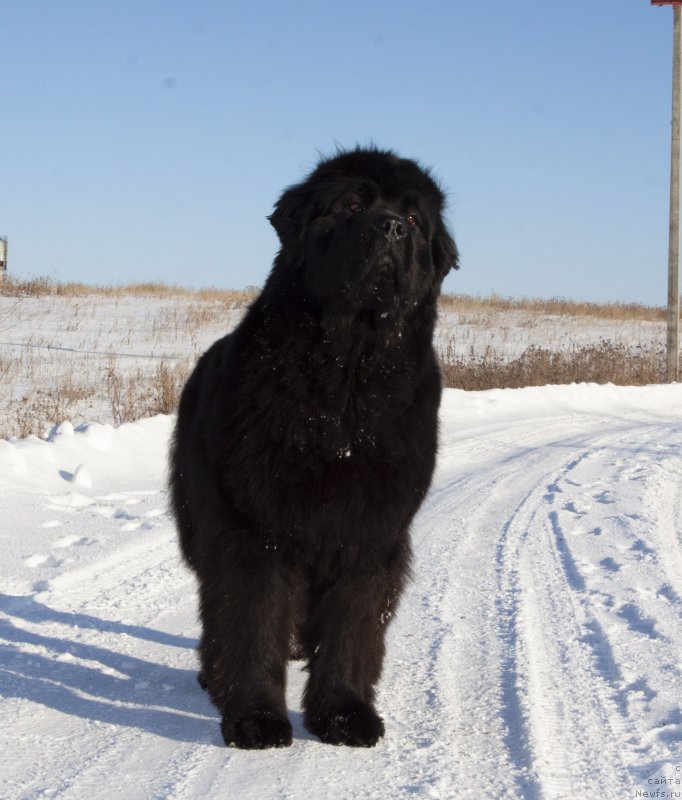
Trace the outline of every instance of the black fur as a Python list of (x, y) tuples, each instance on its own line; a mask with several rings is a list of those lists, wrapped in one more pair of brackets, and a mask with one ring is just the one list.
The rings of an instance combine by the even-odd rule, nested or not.
[(457, 264), (457, 249), (442, 220), (443, 195), (427, 171), (389, 151), (356, 149), (321, 162), (304, 182), (285, 191), (270, 218), (282, 245), (264, 288), (234, 332), (215, 343), (202, 357), (182, 393), (171, 460), (172, 502), (184, 558), (198, 578), (202, 627), (200, 680), (222, 715), (222, 731), (226, 744), (247, 748), (287, 747), (292, 736), (285, 703), (286, 662), (292, 654), (305, 657), (309, 676), (304, 696), (304, 718), (307, 728), (324, 742), (370, 747), (384, 735), (384, 724), (372, 705), (384, 655), (384, 633), (410, 571), (409, 526), (430, 485), (436, 455), (440, 376), (432, 344), (437, 298), (444, 275)]

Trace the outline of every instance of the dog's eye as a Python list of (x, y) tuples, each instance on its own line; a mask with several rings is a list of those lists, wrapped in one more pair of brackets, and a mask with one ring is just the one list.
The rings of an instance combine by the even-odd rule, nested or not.
[(361, 209), (361, 202), (354, 200), (348, 203), (347, 206), (348, 210), (353, 214), (357, 214)]
[(406, 220), (410, 226), (416, 226), (419, 224), (419, 220), (417, 216), (414, 214), (411, 214), (407, 215)]

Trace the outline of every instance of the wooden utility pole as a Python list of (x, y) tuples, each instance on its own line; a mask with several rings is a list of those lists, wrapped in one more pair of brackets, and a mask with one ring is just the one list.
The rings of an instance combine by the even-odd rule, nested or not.
[(673, 5), (673, 58), (672, 103), (671, 166), (669, 224), (668, 287), (667, 328), (666, 350), (667, 378), (669, 382), (679, 381), (679, 320), (680, 302), (679, 279), (680, 231), (680, 127), (682, 80), (682, 0), (652, 0), (652, 5)]
[(682, 78), (682, 9), (679, 3), (673, 6), (674, 19), (673, 54), (673, 81), (670, 206), (668, 278), (667, 347), (667, 382), (676, 382), (679, 378), (679, 245), (680, 223), (680, 125)]

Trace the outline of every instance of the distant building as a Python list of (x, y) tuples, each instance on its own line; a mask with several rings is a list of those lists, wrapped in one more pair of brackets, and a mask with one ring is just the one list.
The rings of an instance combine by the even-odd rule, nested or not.
[(0, 237), (0, 281), (3, 280), (7, 270), (7, 261), (8, 241), (7, 237)]

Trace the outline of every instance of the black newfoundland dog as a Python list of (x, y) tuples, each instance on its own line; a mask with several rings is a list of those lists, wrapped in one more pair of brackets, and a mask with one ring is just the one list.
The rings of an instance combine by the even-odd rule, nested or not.
[(283, 747), (293, 740), (285, 702), (286, 661), (304, 657), (309, 675), (303, 701), (306, 728), (326, 743), (371, 747), (384, 735), (384, 726), (372, 703), (384, 656), (384, 634), (409, 573), (411, 521), (429, 489), (436, 456), (440, 377), (432, 342), (440, 285), (447, 272), (457, 265), (457, 250), (442, 218), (444, 197), (430, 174), (413, 161), (376, 149), (355, 149), (321, 162), (307, 179), (285, 191), (270, 218), (282, 244), (264, 288), (234, 332), (214, 344), (199, 361), (182, 393), (171, 459), (172, 500), (183, 556), (198, 578), (202, 627), (200, 680), (222, 715), (221, 729), (226, 744), (244, 748)]

